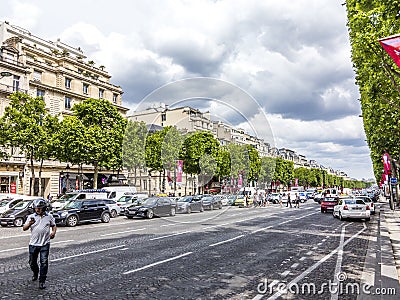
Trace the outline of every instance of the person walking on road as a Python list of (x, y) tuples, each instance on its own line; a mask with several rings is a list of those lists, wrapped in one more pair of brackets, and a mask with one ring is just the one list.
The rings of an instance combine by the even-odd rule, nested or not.
[(283, 194), (279, 193), (279, 202), (281, 208), (282, 206), (282, 195)]
[(290, 193), (286, 194), (288, 195), (287, 206), (285, 207), (289, 207), (289, 205), (291, 209), (292, 208), (291, 197), (290, 198)]
[[(46, 289), (45, 282), (47, 277), (48, 267), (48, 260), (50, 245), (50, 240), (55, 237), (57, 229), (54, 218), (52, 215), (46, 212), (47, 204), (44, 199), (36, 199), (33, 204), (35, 212), (28, 216), (23, 228), (24, 231), (31, 229), (31, 236), (29, 244), (29, 263), (30, 267), (33, 272), (32, 281), (39, 279), (39, 289)], [(38, 265), (38, 258), (40, 254), (40, 269)], [(49, 232), (51, 227), (51, 233)]]
[(295, 198), (295, 204), (296, 206), (294, 207), (299, 208), (300, 208), (300, 196), (297, 192), (295, 195), (297, 196), (295, 196), (296, 200)]

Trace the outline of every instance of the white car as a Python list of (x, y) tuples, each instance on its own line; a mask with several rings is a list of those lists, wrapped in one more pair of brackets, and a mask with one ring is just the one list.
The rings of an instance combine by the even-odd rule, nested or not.
[(358, 196), (355, 198), (363, 200), (369, 207), (370, 209), (371, 215), (375, 214), (375, 204), (372, 200), (372, 199), (366, 196)]
[(370, 208), (362, 199), (348, 198), (340, 199), (337, 205), (334, 206), (333, 217), (337, 217), (341, 220), (349, 218), (364, 219), (368, 221), (370, 220), (370, 212), (371, 214)]
[(7, 198), (3, 198), (5, 199), (0, 200), (0, 213), (2, 213), (10, 209), (17, 204), (23, 200), (20, 198), (13, 199)]
[(114, 218), (118, 216), (120, 214), (121, 210), (120, 206), (117, 203), (117, 202), (111, 199), (101, 199), (104, 203), (105, 204), (109, 207), (111, 217)]

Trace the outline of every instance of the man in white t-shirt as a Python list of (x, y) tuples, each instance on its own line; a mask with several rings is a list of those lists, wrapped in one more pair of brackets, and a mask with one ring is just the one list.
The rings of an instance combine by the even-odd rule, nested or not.
[[(48, 265), (48, 260), (50, 245), (50, 239), (54, 238), (57, 230), (54, 217), (46, 212), (47, 204), (44, 199), (38, 199), (33, 202), (35, 213), (28, 216), (23, 228), (24, 231), (31, 229), (31, 236), (29, 246), (29, 261), (30, 267), (33, 272), (32, 281), (36, 281), (39, 276), (39, 289), (46, 289), (45, 282), (47, 277)], [(40, 269), (37, 261), (40, 253)], [(49, 232), (51, 227), (51, 233)]]

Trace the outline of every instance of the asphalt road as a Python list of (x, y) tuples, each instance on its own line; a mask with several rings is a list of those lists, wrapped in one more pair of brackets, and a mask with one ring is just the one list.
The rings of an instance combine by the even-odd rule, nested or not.
[(31, 272), (28, 265), (27, 246), (30, 234), (14, 227), (0, 228), (0, 299), (307, 299), (357, 299), (357, 286), (361, 288), (361, 277), (370, 234), (376, 229), (375, 217), (368, 223), (360, 221), (340, 221), (329, 214), (320, 213), (318, 204), (309, 201), (298, 209), (273, 205), (263, 208), (244, 208), (230, 207), (201, 213), (179, 214), (174, 217), (129, 220), (124, 217), (114, 218), (109, 224), (97, 223), (85, 224), (72, 228), (60, 227), (50, 249), (50, 263), (46, 290), (38, 290), (36, 282), (30, 282)]

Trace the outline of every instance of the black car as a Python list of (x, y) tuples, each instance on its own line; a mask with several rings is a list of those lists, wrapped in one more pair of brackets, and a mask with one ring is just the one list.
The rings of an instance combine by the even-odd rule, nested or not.
[(210, 195), (211, 196), (204, 196), (200, 199), (202, 199), (204, 209), (211, 209), (209, 210), (218, 209), (216, 208), (222, 209), (222, 204), (221, 199), (218, 198)]
[(156, 216), (175, 216), (176, 212), (176, 204), (166, 197), (153, 197), (147, 199), (139, 206), (132, 205), (125, 210), (125, 214), (127, 218), (131, 219), (136, 216), (149, 218), (150, 219)]
[(34, 212), (33, 205), (33, 201), (37, 199), (41, 199), (45, 201), (43, 198), (39, 197), (32, 197), (26, 196), (26, 198), (30, 198), (21, 201), (10, 209), (6, 211), (0, 215), (0, 224), (3, 228), (9, 225), (13, 225), (19, 227), (23, 226), (26, 220), (27, 216), (33, 213)]
[(52, 214), (55, 219), (56, 224), (71, 226), (71, 227), (83, 222), (96, 221), (101, 221), (104, 223), (109, 223), (111, 216), (109, 208), (102, 200), (96, 200), (92, 199), (90, 200), (78, 200), (72, 201), (65, 205), (63, 209), (52, 212)]

